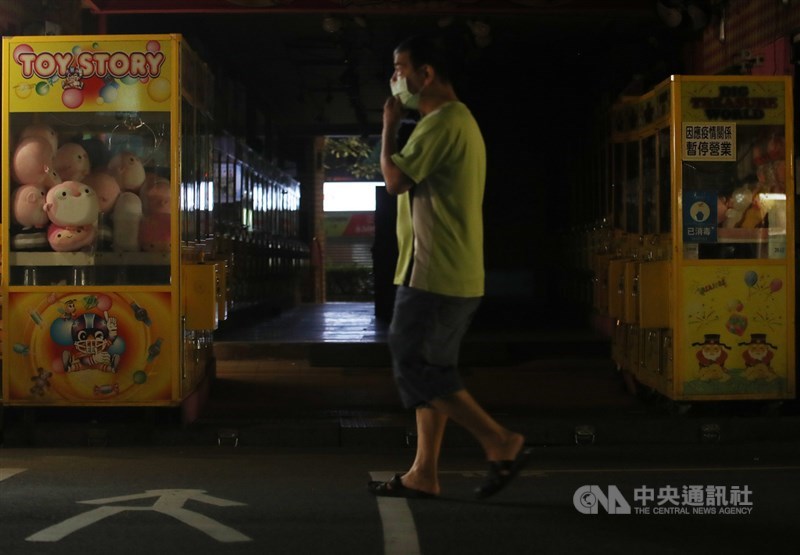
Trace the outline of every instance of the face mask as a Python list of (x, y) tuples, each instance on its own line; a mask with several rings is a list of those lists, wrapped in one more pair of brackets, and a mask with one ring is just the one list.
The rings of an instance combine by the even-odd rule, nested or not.
[(398, 98), (404, 107), (411, 109), (417, 109), (419, 104), (419, 94), (411, 94), (408, 89), (406, 78), (401, 76), (394, 81), (390, 81), (392, 95)]

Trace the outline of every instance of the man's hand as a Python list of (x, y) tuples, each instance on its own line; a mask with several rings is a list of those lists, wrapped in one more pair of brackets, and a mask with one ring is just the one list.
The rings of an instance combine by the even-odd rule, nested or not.
[(404, 113), (404, 109), (400, 100), (393, 96), (389, 96), (385, 102), (383, 114), (383, 122), (384, 128), (393, 131), (397, 131)]

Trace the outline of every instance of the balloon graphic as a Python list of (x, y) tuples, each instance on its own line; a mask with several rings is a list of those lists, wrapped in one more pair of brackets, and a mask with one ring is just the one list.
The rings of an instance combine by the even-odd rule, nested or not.
[(146, 50), (149, 52), (153, 53), (157, 52), (161, 49), (160, 42), (155, 40), (152, 40), (147, 42), (146, 46)]
[(119, 336), (117, 336), (113, 343), (112, 343), (108, 349), (108, 354), (118, 354), (120, 355), (124, 353), (126, 349), (126, 345), (124, 340)]
[(50, 86), (47, 82), (43, 81), (42, 81), (38, 83), (37, 83), (35, 87), (36, 93), (41, 96), (43, 96), (50, 92)]
[(140, 370), (134, 372), (133, 377), (132, 375), (134, 383), (138, 384), (142, 384), (146, 382), (147, 380), (147, 375), (144, 371)]
[(116, 100), (118, 93), (118, 86), (114, 86), (113, 84), (107, 84), (100, 90), (100, 94), (98, 98), (102, 100), (103, 103), (112, 103)]
[(21, 84), (14, 87), (16, 93), (19, 98), (23, 99), (29, 97), (34, 89), (34, 87), (28, 84)]
[(771, 292), (775, 292), (779, 291), (782, 287), (782, 280), (778, 278), (774, 278), (770, 284), (770, 288)]
[(743, 309), (743, 305), (741, 301), (737, 299), (732, 299), (727, 303), (727, 307), (730, 312), (739, 312)]
[(171, 94), (171, 86), (168, 79), (160, 77), (150, 81), (147, 85), (147, 92), (151, 99), (157, 102), (162, 102), (168, 99)]
[(73, 341), (71, 332), (72, 326), (72, 320), (63, 318), (58, 318), (51, 324), (50, 331), (51, 340), (60, 345), (67, 346), (73, 345)]
[(79, 89), (65, 89), (62, 95), (62, 103), (68, 108), (73, 109), (78, 108), (82, 104), (84, 99), (82, 91)]
[(733, 313), (725, 324), (726, 329), (731, 333), (740, 336), (744, 335), (746, 329), (748, 324), (748, 320), (746, 316), (738, 313)]
[(16, 63), (20, 64), (21, 63), (19, 58), (20, 54), (27, 53), (32, 53), (34, 52), (31, 46), (27, 44), (20, 44), (14, 49), (13, 53), (13, 57)]
[(747, 286), (751, 287), (755, 285), (758, 279), (757, 273), (751, 270), (746, 272), (744, 276), (744, 280)]
[(112, 300), (109, 296), (104, 294), (99, 294), (96, 299), (97, 303), (97, 308), (103, 311), (107, 311), (111, 308), (112, 304)]

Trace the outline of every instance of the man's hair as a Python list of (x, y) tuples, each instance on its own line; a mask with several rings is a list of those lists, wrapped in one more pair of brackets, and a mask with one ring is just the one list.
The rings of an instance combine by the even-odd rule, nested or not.
[(395, 53), (399, 53), (404, 52), (408, 53), (410, 61), (414, 68), (418, 68), (424, 65), (429, 65), (434, 68), (437, 76), (445, 83), (451, 83), (451, 78), (450, 65), (447, 53), (443, 46), (437, 40), (422, 36), (412, 36), (402, 41), (395, 49)]

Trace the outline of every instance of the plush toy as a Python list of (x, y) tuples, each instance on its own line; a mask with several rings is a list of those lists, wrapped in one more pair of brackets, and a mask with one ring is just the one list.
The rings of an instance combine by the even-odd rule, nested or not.
[(24, 139), (16, 146), (12, 161), (12, 166), (14, 177), (19, 184), (44, 184), (54, 170), (54, 152), (50, 144), (44, 139), (37, 137), (29, 137)]
[(170, 183), (168, 179), (155, 174), (149, 173), (139, 192), (140, 197), (143, 205), (143, 212), (145, 215), (149, 214), (164, 213), (169, 214), (171, 209), (170, 188)]
[(119, 185), (114, 177), (106, 171), (101, 170), (91, 172), (85, 179), (85, 183), (92, 187), (96, 194), (98, 199), (99, 209), (99, 214), (97, 226), (98, 244), (98, 249), (107, 249), (111, 247), (113, 243), (113, 236), (111, 224), (112, 213), (117, 200), (121, 192)]
[(170, 252), (170, 213), (155, 213), (144, 215), (139, 230), (139, 241), (141, 249), (146, 252)]
[(128, 191), (137, 193), (143, 184), (146, 176), (143, 164), (139, 157), (129, 151), (124, 151), (117, 154), (111, 158), (108, 164), (108, 170), (117, 180), (122, 191)]
[(42, 185), (49, 189), (63, 182), (63, 180), (56, 170), (53, 168), (48, 171), (40, 183)]
[(20, 141), (27, 138), (34, 137), (43, 139), (49, 143), (54, 154), (58, 148), (58, 139), (56, 131), (51, 126), (44, 124), (34, 124), (25, 127), (20, 135)]
[(44, 209), (47, 191), (46, 187), (39, 185), (22, 185), (15, 190), (12, 202), (13, 218), (14, 222), (20, 225), (25, 229), (34, 228), (44, 229), (49, 222), (49, 218)]
[(114, 223), (113, 228), (113, 250), (119, 252), (140, 251), (139, 238), (139, 231), (142, 218), (142, 204), (139, 196), (131, 192), (127, 191), (121, 193), (115, 205), (112, 218)]
[(98, 200), (99, 212), (111, 215), (113, 211), (114, 206), (121, 192), (120, 186), (114, 176), (105, 171), (100, 170), (89, 173), (83, 181), (92, 188), (97, 196)]
[(49, 218), (43, 209), (47, 191), (45, 187), (38, 185), (23, 185), (15, 190), (12, 202), (12, 218), (15, 223), (22, 226), (22, 230), (11, 235), (11, 246), (13, 251), (30, 251), (47, 250), (46, 226), (49, 222)]
[(85, 225), (73, 227), (65, 227), (55, 224), (51, 224), (48, 229), (48, 243), (53, 250), (59, 252), (67, 252), (84, 250), (92, 245), (96, 237), (96, 229), (94, 225)]
[(91, 166), (88, 154), (84, 148), (78, 143), (66, 143), (56, 150), (55, 159), (55, 168), (63, 180), (72, 181), (83, 181), (85, 177), (90, 173)]
[(66, 227), (72, 227), (92, 225), (96, 224), (99, 212), (99, 208), (97, 196), (91, 187), (83, 183), (72, 181), (65, 181), (48, 190), (44, 209), (52, 223)]

